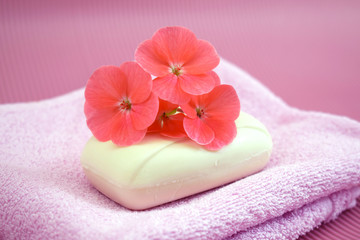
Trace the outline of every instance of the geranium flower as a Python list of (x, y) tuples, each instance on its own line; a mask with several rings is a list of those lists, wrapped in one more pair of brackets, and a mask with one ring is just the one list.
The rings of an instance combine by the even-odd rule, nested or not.
[(183, 122), (185, 131), (191, 139), (209, 150), (219, 150), (224, 146), (232, 142), (236, 135), (237, 131), (235, 121), (238, 117), (240, 112), (240, 102), (236, 93), (233, 87), (229, 85), (218, 85), (209, 93), (198, 96), (193, 96), (188, 104), (181, 105), (181, 109), (185, 112), (186, 116)]
[(214, 73), (210, 73), (219, 63), (220, 59), (216, 52), (215, 48), (207, 41), (197, 39), (194, 33), (183, 27), (166, 27), (158, 30), (150, 39), (143, 42), (139, 45), (135, 53), (135, 59), (146, 71), (157, 77), (153, 82), (153, 92), (158, 95), (161, 99), (177, 104), (184, 104), (188, 102), (192, 95), (198, 95), (208, 93), (214, 88), (215, 84)]
[(185, 137), (186, 135), (184, 130), (183, 125), (184, 114), (178, 112), (179, 106), (166, 101), (159, 99), (159, 110), (155, 119), (154, 123), (148, 128), (148, 132), (158, 132), (162, 135), (170, 137), (177, 138)]
[(136, 62), (125, 62), (120, 67), (112, 66), (105, 66), (101, 67), (94, 72), (88, 81), (85, 91), (85, 104), (84, 109), (87, 120), (87, 125), (95, 137), (100, 141), (106, 141), (111, 140), (116, 144), (122, 146), (129, 146), (142, 140), (146, 133), (147, 129), (154, 121), (158, 108), (158, 97), (152, 93), (152, 80), (150, 74), (146, 73)]

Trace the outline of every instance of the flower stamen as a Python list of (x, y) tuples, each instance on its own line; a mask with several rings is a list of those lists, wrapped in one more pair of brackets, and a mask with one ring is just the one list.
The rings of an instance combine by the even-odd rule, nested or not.
[(196, 112), (198, 117), (201, 118), (203, 117), (205, 113), (203, 109), (199, 108), (196, 108)]
[(124, 110), (123, 111), (127, 110), (131, 110), (131, 102), (127, 99), (125, 99), (121, 101), (119, 105), (120, 110)]
[(174, 75), (178, 76), (182, 74), (182, 69), (180, 65), (175, 65), (171, 66), (171, 71)]
[(161, 128), (165, 127), (164, 126), (164, 122), (168, 119), (169, 119), (169, 118), (165, 112), (161, 115), (160, 119), (161, 123)]

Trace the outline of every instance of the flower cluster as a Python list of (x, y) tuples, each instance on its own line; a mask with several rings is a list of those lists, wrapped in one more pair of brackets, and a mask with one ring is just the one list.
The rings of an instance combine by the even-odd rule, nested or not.
[(96, 70), (89, 79), (85, 91), (85, 104), (84, 108), (88, 127), (99, 141), (111, 141), (120, 146), (128, 146), (140, 142), (147, 133), (155, 132), (168, 137), (177, 138), (188, 137), (209, 150), (218, 150), (232, 142), (236, 135), (235, 121), (240, 112), (240, 103), (233, 86), (222, 84), (218, 76), (213, 70), (218, 64), (220, 60), (215, 49), (209, 42), (197, 39), (193, 32), (183, 27), (166, 27), (160, 29), (148, 40), (141, 43), (135, 51), (135, 62), (126, 62), (119, 66), (103, 66)]

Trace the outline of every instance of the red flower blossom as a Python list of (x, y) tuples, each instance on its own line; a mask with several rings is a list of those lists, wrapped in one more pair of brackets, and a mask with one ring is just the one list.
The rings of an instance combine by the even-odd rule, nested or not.
[(238, 117), (240, 112), (240, 103), (237, 95), (233, 87), (229, 85), (216, 86), (210, 93), (198, 96), (193, 96), (189, 103), (181, 106), (182, 110), (188, 115), (185, 117), (183, 122), (185, 131), (191, 139), (209, 150), (219, 150), (224, 146), (232, 142), (236, 135), (237, 131), (235, 121)]
[(218, 65), (220, 60), (215, 49), (209, 42), (202, 40), (198, 40), (194, 34), (189, 30), (183, 27), (166, 27), (158, 30), (151, 39), (145, 41), (139, 45), (135, 53), (135, 60), (147, 71), (157, 77), (153, 82), (153, 92), (163, 99), (176, 104), (184, 104), (188, 102), (192, 95), (198, 95), (208, 93), (214, 88), (216, 81), (213, 76), (217, 74), (210, 72)]
[(87, 120), (87, 125), (95, 137), (100, 141), (106, 141), (111, 140), (116, 144), (122, 146), (129, 146), (142, 140), (146, 133), (147, 129), (154, 121), (158, 108), (158, 97), (151, 92), (152, 86), (152, 80), (150, 74), (146, 73), (136, 62), (125, 62), (120, 67), (112, 66), (105, 66), (101, 67), (94, 72), (88, 81), (85, 91), (85, 104), (84, 109)]
[(186, 135), (184, 130), (183, 125), (184, 114), (177, 112), (179, 106), (166, 101), (159, 99), (159, 110), (155, 119), (154, 123), (148, 128), (148, 132), (158, 132), (162, 135), (170, 137), (177, 138), (185, 137)]

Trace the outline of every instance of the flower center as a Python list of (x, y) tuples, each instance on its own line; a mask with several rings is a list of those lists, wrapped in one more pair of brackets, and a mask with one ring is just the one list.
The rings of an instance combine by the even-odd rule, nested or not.
[(198, 117), (201, 118), (202, 118), (205, 113), (203, 109), (199, 108), (196, 108), (196, 112)]
[(131, 108), (131, 104), (129, 100), (127, 99), (125, 99), (121, 101), (119, 105), (119, 108), (122, 110), (130, 110)]
[(163, 128), (164, 124), (164, 122), (168, 120), (170, 117), (171, 116), (177, 113), (178, 108), (175, 108), (175, 109), (169, 112), (163, 112), (163, 113), (160, 117), (161, 124), (161, 128)]
[(174, 75), (178, 76), (182, 74), (182, 70), (180, 65), (175, 65), (171, 66), (171, 71)]

